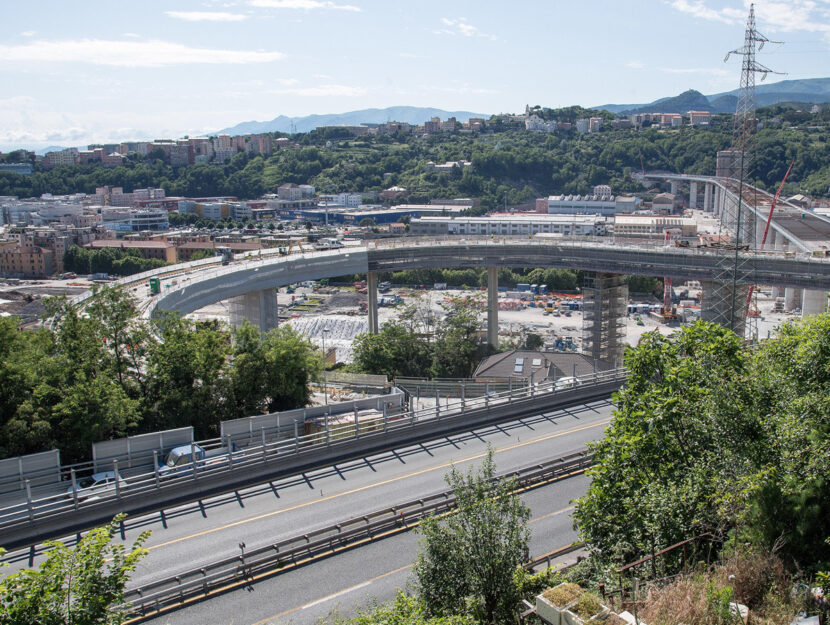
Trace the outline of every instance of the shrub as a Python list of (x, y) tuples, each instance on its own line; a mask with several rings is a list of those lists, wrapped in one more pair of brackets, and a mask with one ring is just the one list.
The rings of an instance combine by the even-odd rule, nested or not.
[(545, 599), (549, 601), (554, 605), (561, 608), (568, 606), (584, 592), (580, 586), (570, 583), (564, 583), (556, 587), (545, 591), (542, 595)]
[(586, 592), (577, 599), (576, 603), (572, 609), (573, 612), (584, 620), (586, 620), (600, 612), (602, 609), (602, 605), (598, 597), (592, 593)]

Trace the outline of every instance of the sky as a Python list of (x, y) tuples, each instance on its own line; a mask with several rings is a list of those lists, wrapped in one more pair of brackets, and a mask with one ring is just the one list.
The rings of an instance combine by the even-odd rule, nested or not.
[[(527, 0), (520, 2), (481, 0), (207, 0), (0, 0), (0, 151), (17, 147), (80, 146), (95, 142), (171, 138), (207, 134), (244, 121), (402, 105), (425, 106), (482, 113), (522, 112), (526, 104), (552, 107), (617, 103), (644, 103), (694, 88), (707, 95), (736, 88), (739, 82), (740, 57), (724, 62), (725, 53), (742, 45), (749, 4), (741, 0)], [(768, 81), (830, 76), (830, 0), (757, 1), (755, 7), (760, 32), (784, 44), (766, 45), (757, 61), (786, 74)]]

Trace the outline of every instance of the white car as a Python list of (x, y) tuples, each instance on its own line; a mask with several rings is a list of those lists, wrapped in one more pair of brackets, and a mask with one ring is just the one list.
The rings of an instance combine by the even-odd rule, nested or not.
[(577, 377), (568, 376), (556, 380), (555, 385), (555, 390), (559, 390), (574, 387), (580, 384), (580, 382)]
[[(118, 484), (119, 488), (123, 488), (128, 484), (119, 474), (113, 471), (106, 471), (76, 479), (77, 491), (77, 496), (78, 500), (90, 500), (97, 499), (116, 490), (116, 481)], [(73, 498), (73, 486), (70, 485), (66, 494), (66, 498)]]

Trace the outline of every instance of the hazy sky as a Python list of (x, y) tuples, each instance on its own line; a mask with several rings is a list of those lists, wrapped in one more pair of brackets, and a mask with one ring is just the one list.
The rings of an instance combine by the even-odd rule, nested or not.
[[(707, 94), (734, 89), (739, 81), (739, 59), (722, 62), (726, 51), (742, 45), (748, 4), (738, 0), (530, 0), (513, 2), (480, 0), (198, 0), (175, 2), (154, 0), (0, 0), (0, 150), (16, 146), (77, 145), (106, 140), (170, 138), (211, 132), (242, 121), (400, 105), (428, 106), (485, 113), (520, 112), (525, 104), (551, 106), (646, 102), (692, 88)], [(771, 80), (830, 76), (830, 0), (760, 1), (756, 3), (759, 29), (770, 38), (787, 41), (784, 46), (767, 46), (757, 60), (789, 75)]]

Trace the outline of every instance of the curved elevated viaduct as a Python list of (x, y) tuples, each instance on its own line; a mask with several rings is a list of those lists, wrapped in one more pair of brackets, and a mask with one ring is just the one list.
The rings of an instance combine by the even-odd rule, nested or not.
[[(245, 317), (265, 331), (277, 324), (275, 288), (296, 282), (352, 274), (367, 273), (369, 288), (369, 330), (377, 333), (377, 272), (425, 268), (488, 268), (488, 341), (495, 346), (498, 338), (497, 277), (499, 268), (532, 267), (581, 269), (592, 279), (598, 305), (586, 313), (600, 330), (589, 351), (596, 357), (611, 360), (620, 352), (622, 346), (614, 335), (614, 305), (606, 305), (618, 286), (605, 278), (630, 274), (672, 277), (699, 280), (705, 285), (717, 279), (722, 269), (724, 255), (711, 250), (614, 244), (600, 240), (560, 241), (512, 238), (397, 239), (381, 243), (371, 242), (366, 246), (282, 256), (269, 253), (250, 258), (242, 258), (226, 266), (195, 268), (171, 281), (160, 295), (147, 302), (144, 313), (148, 316), (161, 309), (191, 312), (211, 303), (227, 299), (233, 299), (232, 321), (238, 323)], [(771, 251), (739, 253), (741, 269), (734, 276), (738, 285), (773, 284), (818, 294), (822, 305), (814, 310), (805, 307), (805, 314), (821, 312), (830, 286), (830, 260), (804, 253)], [(707, 304), (703, 301), (705, 319)]]

